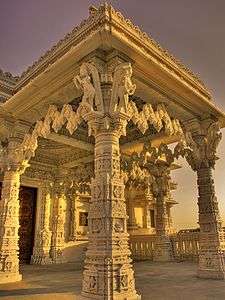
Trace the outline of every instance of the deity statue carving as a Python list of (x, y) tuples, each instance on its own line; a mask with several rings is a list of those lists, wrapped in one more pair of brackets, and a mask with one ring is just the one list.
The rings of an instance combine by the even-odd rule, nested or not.
[(131, 76), (132, 78), (132, 68), (130, 63), (121, 63), (121, 64), (117, 66), (114, 72), (112, 91), (111, 101), (110, 106), (110, 110), (111, 112), (120, 111), (127, 113), (128, 112), (128, 108), (129, 96), (134, 94), (134, 93), (136, 89), (136, 85), (132, 83)]
[(96, 106), (98, 112), (103, 112), (103, 104), (101, 90), (100, 85), (100, 81), (98, 71), (96, 67), (92, 64), (86, 62), (81, 65), (80, 70), (80, 74), (75, 76), (73, 79), (75, 86), (83, 91), (82, 102), (82, 104), (92, 111), (94, 110), (94, 106)]

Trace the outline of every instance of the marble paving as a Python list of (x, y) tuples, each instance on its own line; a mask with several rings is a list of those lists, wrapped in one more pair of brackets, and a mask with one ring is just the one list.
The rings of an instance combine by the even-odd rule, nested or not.
[[(196, 272), (197, 265), (188, 262), (176, 263), (158, 263), (147, 261), (135, 263), (136, 284), (138, 292), (142, 294), (142, 300), (220, 300), (225, 299), (225, 281), (197, 279)], [(30, 265), (26, 265), (22, 267), (24, 278), (23, 282), (8, 284), (0, 284), (0, 299), (5, 300), (44, 300), (48, 299), (61, 300), (71, 300), (77, 299), (81, 289), (82, 273), (78, 266), (72, 263), (62, 264), (46, 266)]]

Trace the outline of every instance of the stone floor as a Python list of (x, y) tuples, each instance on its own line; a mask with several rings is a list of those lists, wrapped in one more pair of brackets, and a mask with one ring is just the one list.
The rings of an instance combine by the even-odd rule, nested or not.
[[(196, 278), (196, 265), (191, 263), (164, 263), (142, 262), (135, 263), (137, 289), (142, 295), (143, 300), (199, 300), (225, 300), (225, 281), (205, 280)], [(48, 299), (61, 300), (67, 300), (76, 299), (76, 295), (79, 295), (81, 286), (82, 274), (80, 270), (75, 270), (75, 265), (71, 263), (61, 265), (37, 266), (27, 265), (23, 267), (24, 281), (17, 283), (0, 285), (0, 298), (4, 300), (18, 299), (31, 300), (44, 300)]]

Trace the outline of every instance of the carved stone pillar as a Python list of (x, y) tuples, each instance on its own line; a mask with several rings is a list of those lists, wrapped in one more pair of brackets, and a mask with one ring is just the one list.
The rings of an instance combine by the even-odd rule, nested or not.
[(198, 276), (204, 278), (224, 279), (225, 275), (224, 252), (225, 248), (224, 233), (222, 227), (222, 223), (220, 218), (217, 199), (215, 193), (214, 183), (212, 173), (217, 157), (216, 156), (216, 149), (222, 136), (217, 123), (211, 123), (208, 127), (206, 122), (201, 125), (201, 130), (199, 134), (194, 134), (186, 133), (186, 139), (187, 147), (183, 153), (191, 167), (197, 173), (198, 193), (199, 220), (200, 232), (200, 240)]
[(52, 237), (50, 254), (53, 263), (63, 263), (64, 261), (62, 250), (64, 246), (65, 240), (64, 231), (65, 233), (65, 221), (66, 201), (66, 197), (65, 182), (62, 180), (57, 180), (54, 186), (53, 206), (52, 223)]
[(38, 230), (36, 235), (32, 258), (31, 259), (31, 263), (34, 264), (48, 264), (52, 262), (51, 258), (50, 257), (50, 253), (51, 239), (52, 233), (50, 229), (50, 222), (51, 200), (52, 202), (51, 195), (51, 189), (50, 184), (45, 183), (47, 184), (41, 188), (41, 199), (40, 216)]
[(130, 119), (140, 130), (144, 134), (151, 123), (158, 132), (165, 127), (165, 131), (170, 135), (178, 135), (182, 133), (182, 129), (178, 120), (171, 120), (163, 104), (158, 105), (155, 112), (150, 104), (145, 104), (140, 112), (136, 104), (128, 98), (135, 93), (136, 86), (132, 81), (132, 68), (130, 63), (121, 61), (121, 57), (115, 56), (108, 57), (108, 61), (97, 59), (91, 62), (81, 64), (80, 74), (75, 76), (73, 80), (75, 86), (83, 91), (82, 100), (75, 114), (70, 108), (66, 107), (70, 116), (75, 116), (75, 118), (68, 117), (69, 123), (67, 127), (71, 133), (82, 120), (88, 122), (88, 132), (95, 137), (95, 178), (92, 182), (92, 195), (89, 214), (89, 244), (86, 256), (82, 293), (83, 297), (94, 299), (140, 299), (135, 290), (134, 278), (128, 245), (127, 218), (124, 196), (124, 179), (120, 171), (119, 137), (126, 134), (126, 124)]
[(173, 228), (173, 223), (171, 213), (171, 207), (167, 202), (167, 212), (168, 224), (169, 232), (172, 232)]
[(22, 279), (22, 275), (19, 272), (19, 261), (18, 254), (19, 248), (18, 244), (19, 238), (18, 234), (19, 224), (19, 199), (20, 177), (23, 173), (28, 165), (26, 160), (23, 161), (16, 151), (18, 143), (14, 141), (10, 142), (6, 151), (8, 153), (2, 159), (1, 163), (1, 167), (4, 172), (3, 183), (0, 204), (0, 283), (3, 283), (19, 281)]
[(128, 220), (128, 230), (132, 230), (130, 231), (137, 229), (137, 226), (135, 216), (134, 206), (133, 201), (134, 203), (133, 199), (134, 200), (132, 196), (132, 190), (126, 195), (127, 203)]
[(145, 212), (145, 223), (146, 221), (145, 227), (149, 229), (150, 227), (151, 229), (151, 225), (150, 210), (151, 204), (153, 201), (153, 197), (154, 199), (150, 186), (148, 185), (145, 192), (145, 208), (144, 206)]
[(22, 275), (19, 272), (19, 265), (18, 250), (19, 252), (18, 242), (19, 238), (18, 234), (19, 224), (19, 202), (18, 195), (19, 197), (20, 179), (20, 173), (16, 170), (11, 170), (9, 171), (5, 171), (4, 175), (2, 191), (1, 199), (0, 204), (0, 283), (3, 283), (19, 281), (22, 279)]
[(217, 199), (215, 195), (214, 181), (211, 168), (203, 166), (197, 170), (197, 179), (199, 195), (198, 200), (199, 214), (200, 236), (200, 244), (199, 263), (198, 276), (202, 278), (210, 278), (223, 279), (225, 278), (224, 247), (224, 233), (222, 227), (222, 222), (220, 218)]
[(159, 261), (168, 261), (173, 260), (172, 246), (169, 235), (169, 227), (167, 211), (167, 201), (170, 194), (170, 170), (172, 165), (174, 161), (174, 156), (172, 152), (166, 144), (162, 144), (157, 148), (151, 146), (150, 142), (146, 142), (144, 146), (142, 151), (138, 157), (133, 156), (134, 161), (143, 173), (145, 178), (147, 176), (147, 192), (150, 201), (152, 194), (155, 199), (156, 215), (156, 237), (154, 253), (154, 260)]
[(140, 299), (135, 290), (134, 275), (131, 263), (129, 246), (128, 245), (127, 220), (126, 208), (124, 194), (124, 185), (120, 170), (120, 157), (119, 138), (121, 134), (121, 130), (126, 122), (124, 115), (119, 113), (115, 118), (110, 120), (110, 127), (104, 125), (104, 119), (89, 117), (89, 127), (94, 128), (95, 144), (95, 177), (92, 181), (91, 188), (91, 198), (89, 214), (89, 240), (88, 249), (86, 253), (85, 266), (83, 276), (83, 282), (82, 297), (90, 299)]
[[(167, 201), (169, 193), (169, 170), (170, 169), (166, 168), (166, 173), (164, 167), (162, 167), (161, 164), (157, 166), (157, 173), (154, 177), (155, 180), (153, 186), (153, 193), (155, 197), (156, 201), (156, 238), (154, 258), (155, 261), (168, 261), (173, 260), (172, 248), (169, 236), (169, 228), (167, 210)], [(162, 162), (162, 164), (166, 166), (166, 164)]]
[(71, 203), (70, 210), (71, 215), (70, 224), (70, 231), (69, 240), (71, 241), (75, 241), (76, 239), (76, 230), (77, 226), (76, 221), (76, 204), (78, 200), (79, 202), (79, 196), (75, 193), (74, 193), (70, 195), (70, 199)]

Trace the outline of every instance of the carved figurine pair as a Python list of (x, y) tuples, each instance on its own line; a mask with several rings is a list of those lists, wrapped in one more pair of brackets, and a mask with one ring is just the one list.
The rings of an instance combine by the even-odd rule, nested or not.
[[(100, 84), (100, 80), (98, 70), (93, 64), (89, 63), (83, 63), (80, 68), (80, 74), (75, 76), (73, 80), (75, 86), (83, 91), (82, 104), (93, 112), (95, 105), (98, 111), (103, 113), (105, 111)], [(122, 63), (117, 66), (114, 72), (112, 90), (110, 103), (109, 108), (111, 112), (119, 111), (127, 113), (128, 109), (129, 95), (133, 95), (136, 89), (136, 85), (132, 83), (131, 79), (132, 73), (132, 68), (130, 63)]]

